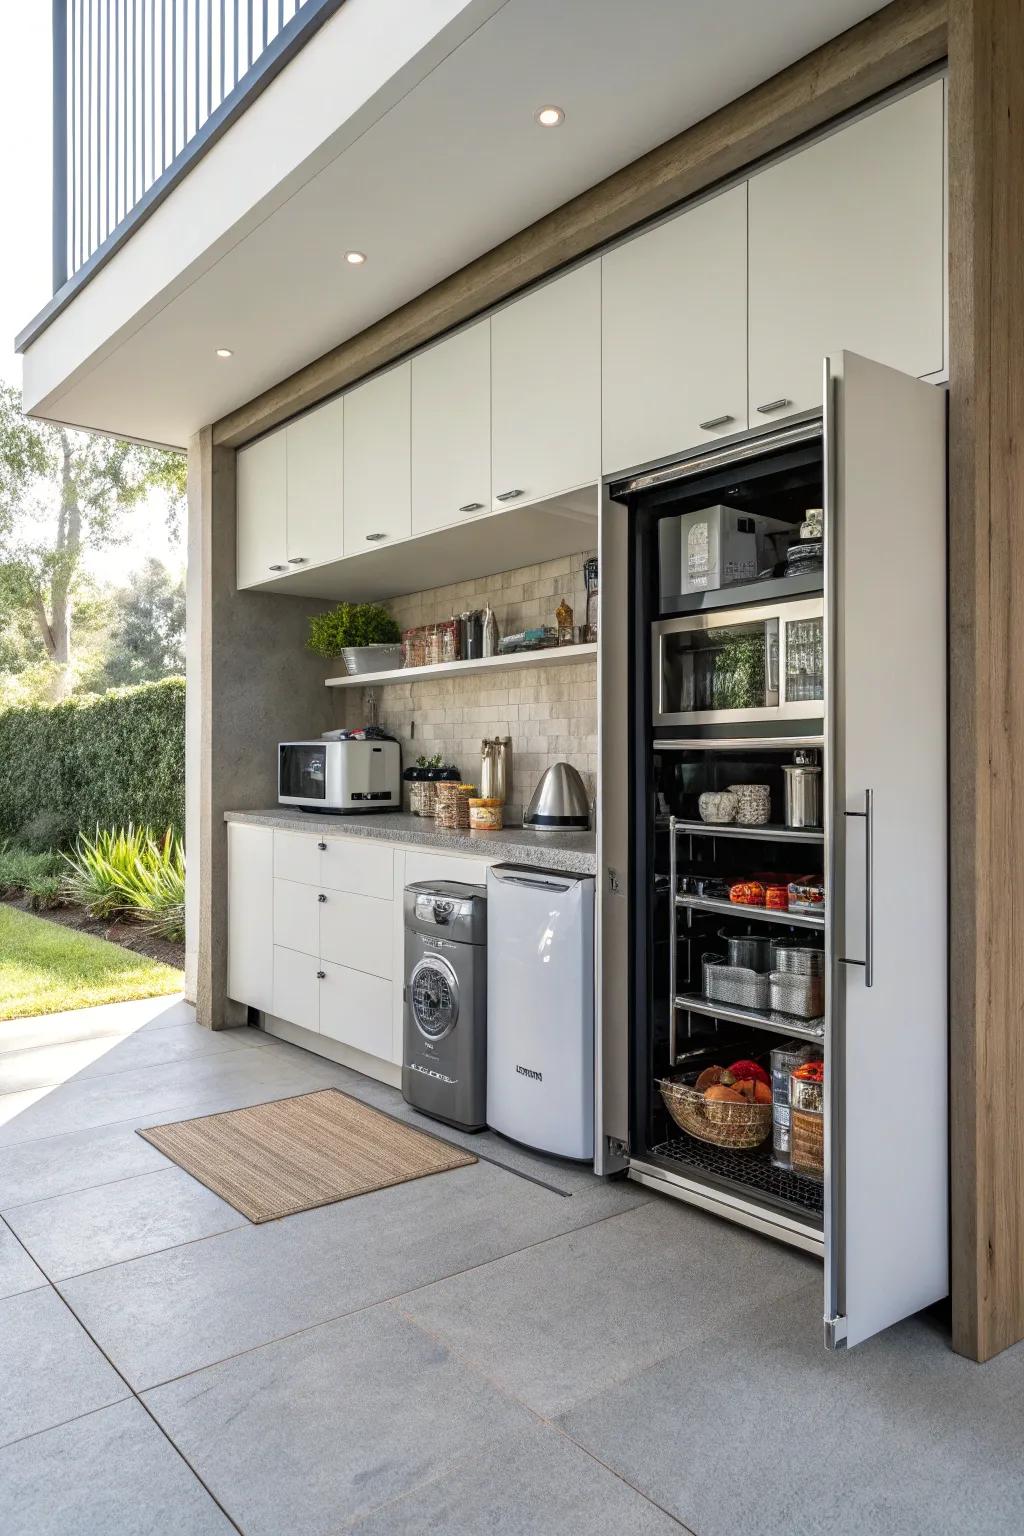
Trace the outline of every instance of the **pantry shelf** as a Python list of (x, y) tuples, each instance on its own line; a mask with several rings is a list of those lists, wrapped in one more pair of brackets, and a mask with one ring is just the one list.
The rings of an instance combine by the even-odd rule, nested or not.
[(675, 1008), (714, 1019), (753, 1027), (788, 1037), (797, 1038), (820, 1043), (824, 1036), (824, 1019), (804, 1020), (785, 1013), (771, 1012), (765, 1013), (709, 999), (700, 994), (683, 994), (675, 998)]
[(586, 663), (597, 659), (597, 642), (579, 644), (499, 655), (473, 660), (462, 660), (326, 679), (326, 686), (334, 688), (373, 687), (397, 683), (410, 683), (445, 677), (466, 676), (518, 668), (542, 667)]
[(750, 906), (723, 900), (678, 894), (675, 899), (677, 907), (732, 916), (742, 916), (781, 925), (821, 930), (826, 926), (824, 915), (769, 909), (764, 907)]
[(795, 828), (779, 825), (747, 826), (732, 824), (709, 824), (699, 821), (676, 819), (674, 824), (676, 835), (688, 835), (759, 840), (808, 844), (821, 844), (824, 840), (823, 830), (819, 828)]

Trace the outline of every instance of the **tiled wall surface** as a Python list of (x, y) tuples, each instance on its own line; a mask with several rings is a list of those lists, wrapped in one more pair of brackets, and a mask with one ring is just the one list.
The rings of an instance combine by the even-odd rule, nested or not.
[[(594, 793), (597, 762), (596, 667), (592, 661), (562, 666), (509, 668), (498, 673), (428, 680), (390, 685), (378, 691), (379, 722), (402, 742), (404, 765), (437, 753), (456, 764), (468, 782), (479, 783), (481, 738), (509, 734), (513, 744), (513, 782), (508, 796), (509, 820), (529, 799), (543, 770), (558, 760), (570, 761), (582, 774), (590, 793)], [(574, 610), (576, 625), (585, 622), (586, 597), (582, 571), (585, 553), (395, 599), (389, 606), (403, 630), (491, 604), (502, 635), (546, 623), (553, 624), (555, 611), (564, 596)], [(359, 697), (365, 713), (365, 692)]]

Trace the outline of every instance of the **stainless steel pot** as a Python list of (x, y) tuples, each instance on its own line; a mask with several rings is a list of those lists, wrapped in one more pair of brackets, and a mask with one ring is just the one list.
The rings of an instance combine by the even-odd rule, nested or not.
[(821, 767), (786, 763), (783, 767), (785, 779), (785, 824), (792, 828), (818, 828), (821, 824)]
[(771, 939), (755, 935), (732, 935), (724, 930), (719, 930), (719, 936), (726, 945), (729, 966), (740, 967), (759, 973), (768, 973), (771, 969)]

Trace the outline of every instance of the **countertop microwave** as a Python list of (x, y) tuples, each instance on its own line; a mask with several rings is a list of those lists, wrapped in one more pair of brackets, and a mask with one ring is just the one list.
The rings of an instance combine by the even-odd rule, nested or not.
[(319, 740), (278, 743), (278, 802), (305, 810), (341, 814), (367, 813), (401, 808), (401, 747), (395, 740)]

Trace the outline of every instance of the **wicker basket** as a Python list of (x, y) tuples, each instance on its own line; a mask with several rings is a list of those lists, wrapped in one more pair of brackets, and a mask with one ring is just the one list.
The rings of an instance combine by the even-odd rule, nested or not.
[(748, 1149), (760, 1145), (770, 1135), (772, 1124), (772, 1104), (748, 1104), (706, 1100), (703, 1093), (678, 1080), (666, 1079), (657, 1083), (667, 1111), (680, 1129), (699, 1140), (716, 1146), (734, 1149)]
[(437, 781), (415, 781), (410, 784), (410, 809), (413, 814), (420, 817), (435, 817), (436, 807)]
[(468, 830), (470, 825), (469, 800), (475, 793), (476, 786), (448, 781), (441, 781), (436, 786), (435, 823), (439, 828), (447, 830)]

